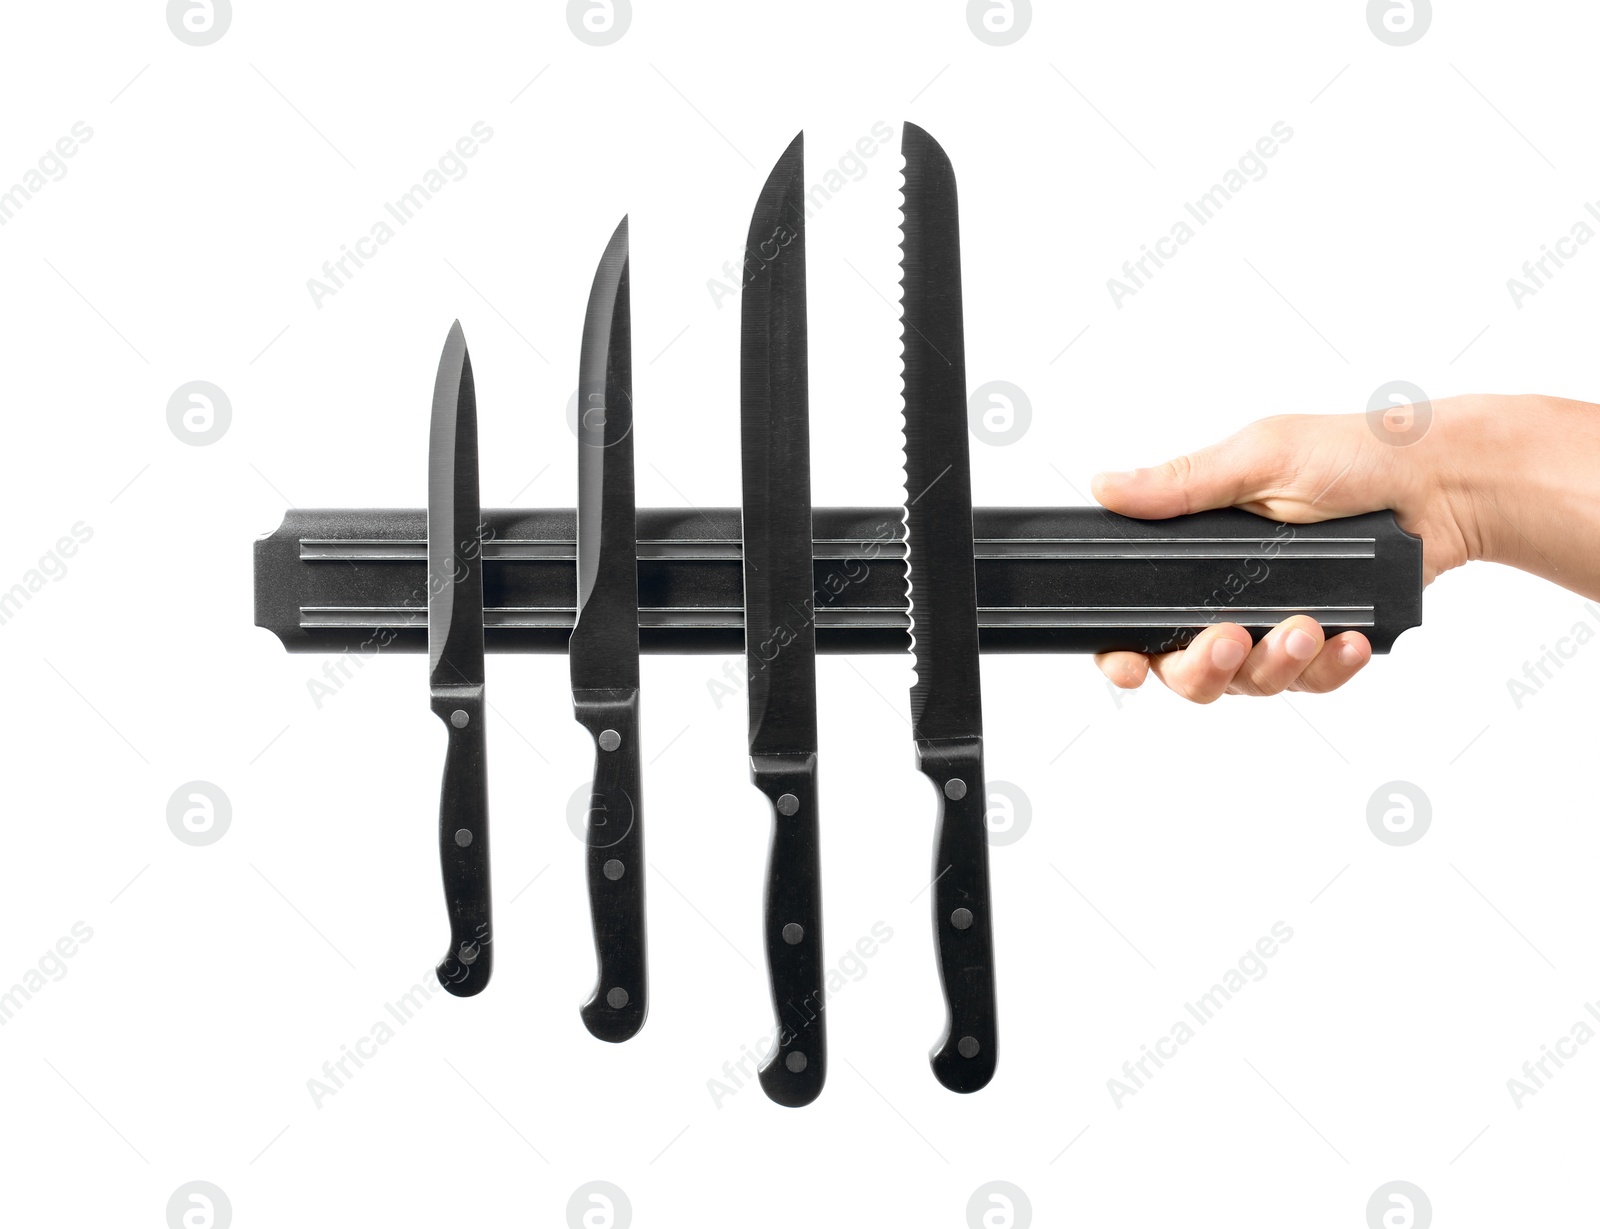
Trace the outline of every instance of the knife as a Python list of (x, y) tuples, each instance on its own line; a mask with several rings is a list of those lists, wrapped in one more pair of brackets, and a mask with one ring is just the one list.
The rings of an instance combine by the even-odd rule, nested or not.
[(997, 1047), (976, 598), (956, 182), (943, 148), (923, 129), (906, 122), (903, 132), (904, 177), (902, 318), (908, 589), (917, 680), (910, 693), (917, 766), (931, 780), (939, 800), (932, 890), (935, 941), (946, 1008), (946, 1028), (929, 1055), (935, 1077), (953, 1092), (973, 1092), (987, 1085), (994, 1073)]
[(489, 981), (493, 965), (485, 733), (484, 607), (480, 523), (476, 405), (471, 363), (460, 322), (455, 321), (446, 339), (436, 379), (430, 432), (427, 528), (428, 582), (428, 630), (431, 708), (447, 726), (448, 742), (441, 789), (440, 840), (442, 876), (451, 929), (450, 949), (436, 970), (441, 984), (452, 994), (466, 998), (482, 991)]
[(628, 218), (624, 216), (607, 245), (593, 281), (584, 324), (579, 385), (577, 545), (577, 618), (568, 646), (575, 719), (595, 737), (596, 753), (587, 832), (587, 879), (598, 972), (596, 986), (579, 1013), (590, 1033), (602, 1040), (621, 1043), (640, 1031), (648, 1010), (639, 726), (639, 641), (632, 425)]
[(808, 427), (806, 287), (802, 132), (781, 156), (760, 193), (748, 231), (741, 309), (741, 421), (743, 574), (751, 777), (774, 807), (764, 903), (765, 946), (776, 1025), (774, 1045), (758, 1071), (766, 1095), (783, 1106), (804, 1106), (820, 1095), (826, 1076), (817, 790), (814, 597)]

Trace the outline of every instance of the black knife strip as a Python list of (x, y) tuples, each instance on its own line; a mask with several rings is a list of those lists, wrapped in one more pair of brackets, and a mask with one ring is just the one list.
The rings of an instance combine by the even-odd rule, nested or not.
[[(1179, 647), (1210, 622), (1242, 622), (1257, 638), (1291, 613), (1311, 613), (1331, 635), (1350, 628), (1365, 633), (1377, 652), (1387, 652), (1402, 632), (1421, 623), (1422, 543), (1385, 512), (1307, 525), (1285, 525), (1230, 508), (1157, 522), (1132, 520), (1092, 507), (1070, 508), (979, 508), (974, 510), (980, 648), (986, 652), (1081, 653), (1118, 649), (1154, 652)], [(255, 542), (255, 620), (296, 653), (426, 651), (425, 513), (421, 510), (301, 510), (289, 511), (279, 529)], [(644, 652), (741, 654), (744, 648), (739, 509), (638, 510), (640, 637)], [(818, 650), (836, 653), (897, 653), (908, 651), (903, 528), (900, 509), (817, 508), (813, 515)], [(485, 509), (486, 647), (491, 652), (566, 652), (572, 624), (575, 583), (574, 513), (570, 510)]]

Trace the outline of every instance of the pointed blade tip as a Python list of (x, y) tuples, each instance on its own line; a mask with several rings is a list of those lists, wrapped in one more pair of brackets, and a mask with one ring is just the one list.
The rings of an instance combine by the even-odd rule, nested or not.
[(463, 362), (467, 361), (468, 348), (465, 339), (463, 327), (458, 317), (453, 322), (448, 332), (441, 356), (440, 367), (440, 373), (442, 374), (452, 355), (458, 352), (463, 356)]
[(608, 263), (614, 262), (619, 259), (625, 262), (628, 258), (630, 251), (630, 217), (625, 213), (608, 240), (600, 262), (600, 267), (597, 271), (595, 285), (599, 284), (600, 275)]
[[(803, 142), (803, 129), (791, 142), (775, 162), (764, 182), (751, 216), (746, 241), (747, 255), (771, 235), (776, 227), (792, 225), (803, 232), (804, 225), (804, 198), (805, 194)], [(790, 217), (798, 217), (799, 221), (791, 224)]]
[(775, 162), (767, 180), (768, 186), (780, 180), (785, 172), (791, 174), (803, 171), (804, 149), (804, 133), (802, 129), (785, 148), (783, 152)]

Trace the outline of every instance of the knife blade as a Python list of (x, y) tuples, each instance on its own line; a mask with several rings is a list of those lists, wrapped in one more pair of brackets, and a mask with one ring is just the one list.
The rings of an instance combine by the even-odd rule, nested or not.
[(751, 777), (774, 807), (764, 902), (765, 947), (776, 1026), (774, 1045), (759, 1068), (759, 1080), (769, 1099), (786, 1106), (807, 1105), (821, 1093), (826, 1074), (817, 791), (814, 593), (809, 465), (803, 133), (797, 136), (775, 165), (760, 194), (748, 230), (741, 308), (741, 425), (743, 570)]
[(597, 964), (597, 982), (580, 1013), (589, 1032), (603, 1041), (622, 1042), (638, 1033), (648, 1009), (640, 749), (638, 603), (633, 455), (628, 217), (623, 218), (607, 245), (592, 283), (583, 332), (579, 383), (577, 547), (577, 618), (568, 646), (575, 719), (594, 736), (596, 750), (587, 828), (587, 879)]
[(917, 680), (910, 693), (917, 766), (931, 780), (939, 800), (932, 891), (936, 950), (947, 1012), (945, 1028), (929, 1056), (935, 1077), (958, 1093), (977, 1091), (993, 1077), (997, 1050), (973, 530), (969, 459), (957, 193), (953, 169), (941, 146), (923, 129), (906, 122), (903, 131), (904, 172), (902, 318), (908, 591)]
[(476, 407), (471, 361), (459, 319), (452, 325), (441, 355), (434, 393), (430, 433), (427, 529), (428, 571), (428, 627), (431, 709), (446, 725), (448, 742), (441, 789), (440, 820), (441, 868), (451, 931), (450, 948), (436, 970), (441, 984), (452, 994), (466, 998), (482, 991), (490, 979), (493, 963), (484, 706), (485, 702), (484, 627)]

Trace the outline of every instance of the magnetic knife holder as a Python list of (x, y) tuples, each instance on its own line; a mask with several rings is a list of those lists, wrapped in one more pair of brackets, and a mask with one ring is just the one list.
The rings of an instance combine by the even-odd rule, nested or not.
[[(1155, 653), (1181, 647), (1208, 624), (1233, 621), (1257, 638), (1294, 613), (1316, 618), (1330, 636), (1351, 629), (1365, 634), (1376, 652), (1387, 652), (1401, 632), (1421, 623), (1422, 543), (1385, 512), (1294, 526), (1230, 508), (1161, 521), (1133, 520), (1093, 507), (978, 508), (973, 511), (980, 647), (984, 652), (1079, 653), (1123, 649)], [(426, 513), (422, 509), (306, 510), (289, 511), (279, 529), (255, 542), (255, 620), (293, 652), (424, 652), (427, 648)], [(725, 508), (700, 510), (640, 509), (637, 513), (640, 649), (655, 653), (736, 653), (744, 651), (740, 511)], [(817, 649), (835, 653), (909, 652), (904, 527), (900, 508), (816, 508), (813, 517)], [(576, 610), (576, 527), (573, 509), (487, 509), (481, 515), (487, 651), (565, 653)]]

